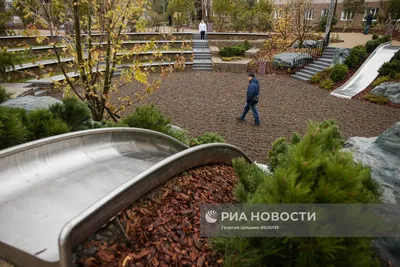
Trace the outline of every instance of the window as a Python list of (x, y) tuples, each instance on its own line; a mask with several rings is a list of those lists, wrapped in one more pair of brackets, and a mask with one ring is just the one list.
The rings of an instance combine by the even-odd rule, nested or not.
[(313, 20), (314, 16), (314, 10), (308, 10), (305, 12), (305, 16), (306, 20)]
[(322, 9), (321, 14), (321, 16), (328, 16), (329, 12), (328, 14), (329, 10), (327, 9)]
[(366, 16), (370, 13), (368, 12), (372, 11), (373, 21), (376, 21), (378, 10), (379, 12), (379, 8), (368, 8), (367, 10), (366, 8), (366, 12), (365, 10), (363, 21), (366, 21)]
[(353, 19), (353, 14), (350, 12), (346, 11), (342, 11), (341, 16), (341, 20), (344, 21), (349, 21)]
[(277, 19), (278, 19), (282, 18), (282, 14), (281, 14), (280, 10), (275, 10), (274, 14), (274, 18)]

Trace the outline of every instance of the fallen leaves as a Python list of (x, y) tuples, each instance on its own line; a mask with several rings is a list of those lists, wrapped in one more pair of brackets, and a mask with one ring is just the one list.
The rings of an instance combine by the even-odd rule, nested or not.
[(232, 193), (236, 183), (237, 178), (232, 167), (223, 165), (213, 165), (191, 170), (186, 173), (170, 180), (162, 186), (148, 193), (126, 210), (119, 216), (124, 228), (132, 244), (128, 249), (122, 237), (116, 244), (111, 245), (90, 239), (83, 244), (85, 248), (94, 246), (99, 249), (94, 257), (83, 258), (79, 261), (85, 266), (116, 266), (120, 267), (143, 266), (155, 266), (159, 267), (170, 266), (218, 266), (222, 264), (221, 256), (215, 254), (210, 250), (207, 239), (200, 237), (200, 209), (199, 204), (210, 203), (233, 203), (235, 200)]

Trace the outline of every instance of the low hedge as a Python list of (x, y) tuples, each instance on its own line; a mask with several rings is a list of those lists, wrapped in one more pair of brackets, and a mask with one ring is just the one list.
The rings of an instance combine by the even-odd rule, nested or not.
[(251, 48), (251, 45), (247, 40), (243, 42), (245, 43), (239, 45), (227, 47), (222, 47), (219, 52), (219, 56), (222, 57), (226, 58), (237, 57), (243, 57), (246, 51)]

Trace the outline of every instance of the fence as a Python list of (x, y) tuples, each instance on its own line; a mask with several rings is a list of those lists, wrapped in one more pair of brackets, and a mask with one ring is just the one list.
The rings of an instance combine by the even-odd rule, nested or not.
[(320, 40), (322, 41), (317, 41), (316, 45), (312, 47), (308, 47), (306, 52), (304, 52), (297, 56), (293, 61), (292, 71), (293, 70), (297, 70), (310, 63), (315, 59), (321, 57), (324, 50), (326, 46), (326, 41), (324, 40)]

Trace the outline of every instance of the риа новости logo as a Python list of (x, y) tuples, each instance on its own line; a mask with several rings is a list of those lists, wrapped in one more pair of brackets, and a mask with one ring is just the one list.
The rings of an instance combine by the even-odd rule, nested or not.
[(218, 218), (218, 214), (217, 212), (213, 210), (209, 210), (205, 215), (205, 218), (208, 223), (214, 223), (216, 222)]

